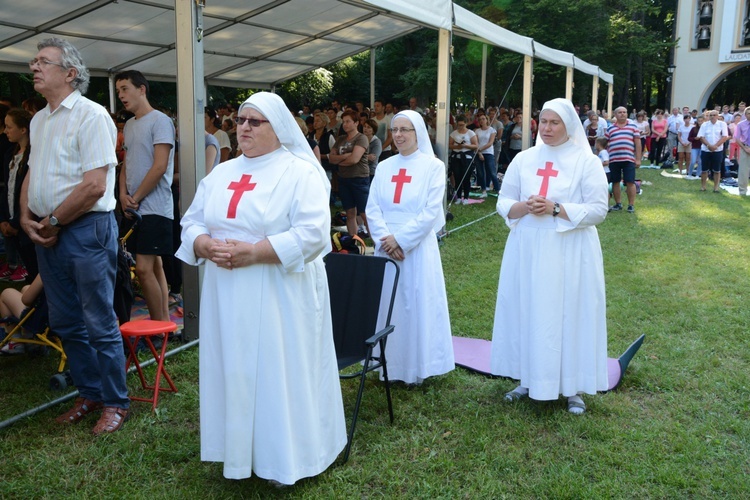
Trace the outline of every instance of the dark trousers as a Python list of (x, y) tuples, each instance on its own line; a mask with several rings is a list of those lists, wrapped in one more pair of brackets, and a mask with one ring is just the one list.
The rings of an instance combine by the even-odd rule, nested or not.
[(651, 143), (651, 149), (649, 152), (649, 160), (652, 165), (661, 163), (664, 159), (663, 151), (666, 144), (666, 138), (659, 138), (661, 139), (652, 138)]
[(471, 177), (474, 167), (471, 154), (467, 153), (459, 153), (451, 155), (451, 165), (456, 186), (456, 196), (459, 198), (469, 198), (471, 183)]

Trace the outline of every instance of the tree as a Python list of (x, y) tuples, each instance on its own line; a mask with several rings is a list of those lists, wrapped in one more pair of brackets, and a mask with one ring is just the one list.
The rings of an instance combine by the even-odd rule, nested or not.
[(317, 104), (326, 102), (330, 96), (333, 89), (333, 72), (323, 68), (318, 68), (281, 84), (277, 90), (278, 95), (283, 98), (287, 105), (292, 106), (293, 111), (301, 110), (304, 105), (308, 105), (313, 106)]
[[(556, 0), (527, 0), (520, 2), (509, 0), (491, 0), (467, 1), (459, 1), (467, 9), (518, 34), (529, 37), (549, 47), (573, 53), (581, 59), (599, 66), (605, 71), (615, 75), (615, 104), (633, 103), (640, 107), (649, 105), (652, 89), (658, 101), (664, 101), (669, 53), (673, 46), (672, 33), (676, 0), (579, 0), (575, 2), (560, 2)], [(534, 97), (536, 103), (559, 96), (564, 84), (564, 69), (538, 60), (535, 63)], [(577, 76), (574, 99), (590, 100), (592, 78)], [(498, 72), (506, 72), (517, 63), (518, 58), (507, 55), (494, 60)]]

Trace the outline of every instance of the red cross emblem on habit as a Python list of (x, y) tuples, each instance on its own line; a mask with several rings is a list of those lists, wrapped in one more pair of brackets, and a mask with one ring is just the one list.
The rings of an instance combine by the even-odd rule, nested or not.
[(537, 175), (543, 177), (539, 195), (546, 198), (548, 192), (549, 182), (550, 177), (557, 177), (559, 172), (559, 171), (553, 169), (553, 162), (546, 162), (544, 169), (537, 169)]
[(234, 181), (230, 183), (228, 189), (234, 191), (227, 212), (227, 218), (230, 219), (236, 218), (237, 205), (239, 204), (240, 200), (245, 192), (253, 190), (257, 183), (249, 183), (253, 175), (243, 174), (239, 182)]
[(395, 190), (393, 203), (400, 204), (403, 187), (405, 183), (410, 183), (413, 177), (406, 175), (406, 169), (401, 168), (397, 175), (392, 176), (392, 182), (396, 183), (396, 188)]

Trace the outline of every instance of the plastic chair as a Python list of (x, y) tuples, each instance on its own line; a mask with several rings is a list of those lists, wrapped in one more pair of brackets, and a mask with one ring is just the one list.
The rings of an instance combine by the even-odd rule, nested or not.
[[(153, 396), (149, 398), (130, 396), (131, 400), (147, 402), (152, 403), (152, 410), (156, 410), (160, 392), (178, 392), (170, 376), (164, 367), (164, 361), (167, 348), (169, 334), (177, 331), (178, 326), (174, 322), (168, 321), (144, 320), (130, 321), (120, 325), (120, 330), (128, 350), (128, 356), (126, 362), (125, 371), (129, 369), (131, 361), (135, 366), (144, 390), (153, 390)], [(140, 339), (142, 339), (151, 352), (157, 364), (155, 380), (154, 385), (148, 385), (141, 366), (137, 356), (137, 346)], [(162, 336), (161, 352), (157, 351), (151, 340), (155, 336)], [(162, 374), (170, 387), (161, 387), (161, 380)]]
[[(340, 373), (340, 378), (345, 379), (360, 377), (360, 383), (343, 462), (348, 460), (365, 384), (366, 373), (380, 368), (382, 372), (391, 424), (394, 419), (385, 355), (387, 336), (395, 330), (391, 323), (391, 317), (399, 275), (399, 267), (392, 259), (381, 257), (333, 253), (327, 256), (325, 260), (330, 294), (334, 341), (337, 357), (339, 371), (359, 363), (361, 368), (354, 373)], [(381, 303), (388, 306), (385, 324), (380, 330), (377, 329)], [(390, 277), (389, 266), (392, 270), (393, 284), (386, 280), (386, 275)], [(378, 356), (373, 355), (373, 349), (378, 344), (380, 352)]]
[[(49, 385), (50, 390), (63, 390), (73, 385), (69, 371), (65, 370), (67, 358), (60, 338), (52, 333), (49, 326), (49, 312), (45, 294), (43, 290), (32, 306), (25, 309), (22, 313), (20, 318), (0, 318), (0, 325), (14, 325), (4, 337), (0, 337), (0, 349), (10, 341), (21, 344), (34, 345), (55, 349), (60, 355), (60, 361), (58, 365), (58, 372), (50, 378)], [(32, 334), (32, 338), (17, 337), (23, 330)]]

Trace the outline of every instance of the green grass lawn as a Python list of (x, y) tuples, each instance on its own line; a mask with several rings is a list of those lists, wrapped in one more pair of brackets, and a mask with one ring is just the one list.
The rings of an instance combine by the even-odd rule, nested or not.
[[(308, 498), (535, 498), (746, 497), (750, 487), (749, 326), (750, 199), (699, 191), (699, 182), (660, 177), (658, 170), (640, 170), (638, 176), (648, 182), (636, 202), (636, 214), (612, 213), (599, 227), (606, 272), (610, 356), (616, 357), (641, 333), (647, 339), (632, 363), (619, 391), (586, 398), (588, 410), (581, 418), (566, 413), (564, 402), (504, 404), (501, 396), (516, 385), (511, 380), (486, 378), (458, 369), (415, 388), (393, 387), (395, 422), (389, 425), (384, 394), (374, 377), (368, 383), (350, 460), (291, 488), (278, 490), (257, 478), (241, 481), (224, 480), (221, 465), (199, 462), (197, 348), (175, 355), (166, 362), (181, 392), (163, 395), (155, 415), (147, 404), (134, 402), (134, 417), (116, 434), (96, 439), (90, 434), (95, 418), (67, 429), (52, 422), (70, 403), (47, 410), (0, 431), (0, 498), (132, 497), (137, 498), (261, 498), (278, 496)], [(500, 261), (508, 230), (497, 215), (452, 233), (443, 243), (442, 256), (454, 335), (491, 338)], [(22, 356), (0, 359), (0, 421), (59, 396), (45, 388), (58, 360), (52, 355), (37, 360)], [(484, 204), (452, 207), (455, 218), (448, 226), (450, 230), (495, 210), (493, 201)], [(356, 381), (344, 381), (343, 386), (347, 418), (353, 409)]]

